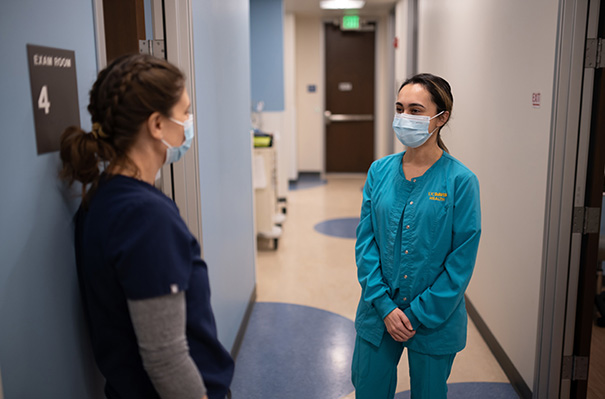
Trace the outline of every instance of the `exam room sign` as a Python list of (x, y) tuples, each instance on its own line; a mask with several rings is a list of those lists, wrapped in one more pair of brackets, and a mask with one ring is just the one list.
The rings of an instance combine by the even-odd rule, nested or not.
[(27, 44), (27, 50), (35, 129), (36, 135), (37, 151), (39, 155), (50, 152), (58, 151), (60, 147), (60, 135), (66, 127), (73, 125), (79, 126), (80, 122), (76, 75), (75, 56), (74, 51)]

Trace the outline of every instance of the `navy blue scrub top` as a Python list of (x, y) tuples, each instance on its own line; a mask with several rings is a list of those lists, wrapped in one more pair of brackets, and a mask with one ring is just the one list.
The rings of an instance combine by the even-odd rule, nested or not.
[(186, 335), (191, 356), (201, 373), (210, 398), (225, 398), (233, 375), (234, 364), (232, 358), (218, 340), (215, 321), (210, 302), (210, 291), (207, 267), (200, 255), (200, 247), (182, 219), (174, 202), (148, 183), (128, 177), (118, 175), (110, 178), (102, 177), (101, 182), (89, 205), (88, 211), (81, 206), (76, 215), (75, 249), (79, 282), (85, 315), (89, 326), (94, 355), (99, 368), (106, 379), (105, 393), (108, 399), (151, 399), (159, 397), (143, 367), (135, 334), (127, 306), (127, 299), (135, 300), (157, 297), (185, 290), (186, 301)]

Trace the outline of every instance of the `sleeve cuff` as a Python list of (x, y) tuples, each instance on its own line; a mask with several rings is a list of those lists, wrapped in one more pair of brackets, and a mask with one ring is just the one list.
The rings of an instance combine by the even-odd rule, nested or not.
[(404, 310), (404, 313), (409, 320), (412, 325), (413, 329), (416, 330), (421, 324), (417, 317), (414, 315), (411, 309), (411, 307), (409, 307)]
[(390, 313), (398, 307), (389, 296), (385, 293), (382, 297), (378, 299), (374, 302), (374, 306), (377, 310), (382, 320)]

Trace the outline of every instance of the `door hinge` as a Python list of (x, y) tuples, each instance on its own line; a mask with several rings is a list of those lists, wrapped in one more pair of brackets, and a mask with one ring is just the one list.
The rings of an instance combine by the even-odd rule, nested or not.
[(603, 46), (603, 39), (599, 38), (592, 38), (586, 40), (585, 57), (585, 68), (590, 68), (599, 69), (604, 67), (605, 63), (602, 50)]
[(594, 207), (575, 207), (573, 215), (572, 233), (591, 234), (599, 233), (600, 229), (600, 208)]
[(566, 380), (579, 381), (586, 381), (588, 378), (588, 372), (589, 358), (586, 356), (564, 356), (563, 359), (562, 369), (562, 373), (561, 378)]
[(165, 58), (165, 44), (164, 40), (139, 40), (139, 54), (147, 54), (155, 56), (159, 58)]

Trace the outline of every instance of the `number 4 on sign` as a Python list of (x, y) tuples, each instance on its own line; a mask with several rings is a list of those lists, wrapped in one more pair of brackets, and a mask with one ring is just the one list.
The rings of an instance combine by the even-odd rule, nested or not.
[(48, 94), (48, 90), (47, 85), (43, 85), (45, 86), (42, 86), (38, 101), (38, 106), (40, 109), (44, 109), (45, 113), (45, 114), (49, 114), (49, 112), (51, 104), (49, 100)]

